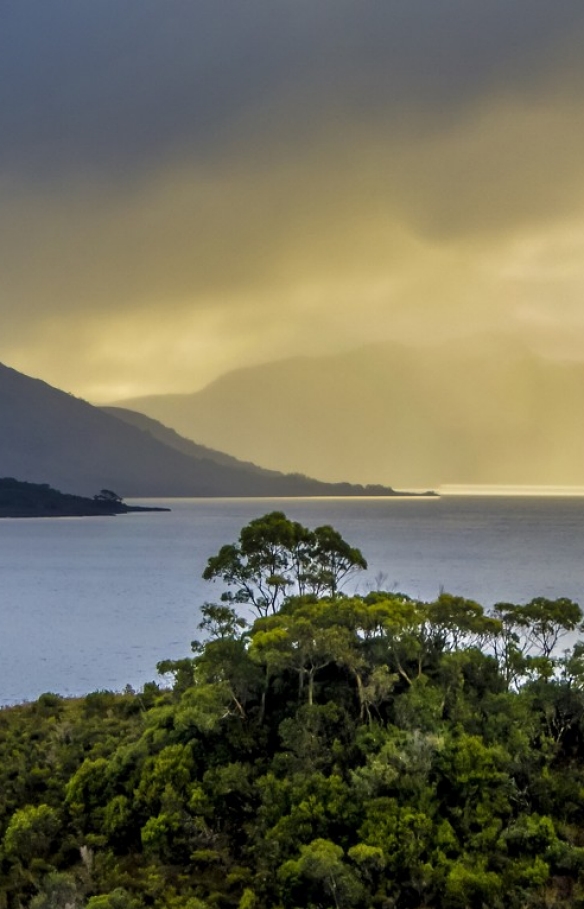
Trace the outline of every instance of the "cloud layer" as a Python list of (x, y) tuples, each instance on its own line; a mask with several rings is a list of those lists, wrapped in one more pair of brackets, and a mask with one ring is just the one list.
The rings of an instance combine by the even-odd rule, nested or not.
[(515, 3), (418, 0), (371, 5), (337, 0), (236, 3), (134, 0), (85, 4), (37, 1), (3, 6), (0, 45), (0, 269), (0, 360), (94, 400), (163, 391), (190, 391), (231, 368), (301, 352), (334, 352), (376, 339), (428, 344), (449, 336), (494, 329), (517, 333), (549, 356), (578, 356), (584, 337), (584, 109), (584, 10), (580, 2), (521, 0)]

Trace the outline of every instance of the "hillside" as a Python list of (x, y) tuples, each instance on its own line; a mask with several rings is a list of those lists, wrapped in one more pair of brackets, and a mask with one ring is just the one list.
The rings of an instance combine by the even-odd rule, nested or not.
[(0, 364), (0, 475), (36, 483), (43, 483), (81, 495), (93, 495), (102, 488), (113, 489), (123, 497), (176, 496), (279, 496), (391, 494), (391, 490), (381, 487), (366, 490), (361, 486), (323, 483), (300, 475), (291, 476), (262, 470), (219, 453), (180, 442), (173, 435), (171, 445), (165, 443), (163, 429), (139, 428), (47, 384)]
[(427, 347), (408, 347), (385, 342), (336, 356), (296, 358), (230, 372), (195, 394), (155, 396), (120, 402), (160, 420), (197, 441), (282, 471), (298, 470), (314, 476), (365, 482), (389, 482), (405, 489), (452, 483), (582, 484), (584, 457), (584, 425), (581, 419), (581, 403), (584, 392), (584, 364), (546, 360), (498, 335)]
[(191, 439), (186, 438), (159, 421), (139, 412), (120, 407), (108, 406), (99, 408), (104, 412), (147, 433), (167, 446), (199, 460), (206, 459), (225, 466), (242, 469), (259, 476), (278, 478), (282, 477), (282, 472), (265, 469), (251, 462), (245, 462), (223, 452), (195, 442)]

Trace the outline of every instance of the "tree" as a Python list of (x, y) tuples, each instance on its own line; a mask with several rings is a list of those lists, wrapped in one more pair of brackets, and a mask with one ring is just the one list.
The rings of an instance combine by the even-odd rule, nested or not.
[(422, 676), (433, 653), (439, 644), (431, 626), (428, 615), (428, 605), (411, 599), (401, 594), (375, 592), (368, 595), (363, 602), (365, 606), (362, 629), (367, 642), (367, 649), (376, 662), (383, 661), (396, 672), (408, 685), (412, 685), (414, 679)]
[(495, 615), (502, 625), (503, 634), (497, 643), (501, 648), (503, 658), (503, 669), (515, 680), (522, 673), (527, 675), (530, 671), (540, 678), (551, 678), (560, 659), (555, 656), (559, 642), (569, 633), (584, 631), (583, 614), (578, 604), (567, 598), (552, 600), (542, 597), (536, 597), (527, 604), (519, 605), (508, 603), (497, 603), (494, 608)]
[(123, 888), (119, 887), (109, 893), (91, 897), (86, 905), (86, 909), (140, 909), (143, 905), (142, 901), (137, 898), (133, 897)]
[(329, 840), (318, 838), (306, 845), (300, 846), (300, 859), (288, 861), (280, 868), (280, 877), (284, 881), (308, 886), (318, 901), (318, 905), (323, 905), (332, 900), (336, 909), (355, 905), (362, 899), (362, 889), (356, 877), (343, 861), (344, 853), (342, 848)]
[(35, 859), (45, 859), (49, 854), (60, 827), (59, 817), (55, 809), (45, 804), (41, 804), (37, 806), (28, 805), (16, 811), (12, 816), (5, 833), (3, 843), (4, 851), (7, 857), (24, 865), (28, 865)]
[(458, 650), (462, 646), (467, 647), (481, 647), (487, 639), (491, 638), (501, 632), (501, 623), (498, 619), (485, 615), (482, 607), (475, 601), (447, 593), (441, 593), (437, 600), (429, 604), (428, 611), (429, 619), (434, 629), (443, 640), (444, 649)]
[(316, 528), (310, 540), (308, 563), (302, 580), (306, 589), (298, 592), (312, 593), (318, 596), (323, 595), (336, 596), (342, 583), (349, 577), (360, 570), (366, 569), (367, 563), (359, 549), (350, 546), (342, 537), (340, 533), (329, 525), (324, 525)]
[(104, 488), (100, 490), (99, 494), (94, 495), (94, 501), (102, 503), (111, 504), (121, 504), (123, 500), (121, 496), (109, 489)]
[(327, 525), (310, 530), (299, 523), (289, 520), (283, 512), (275, 511), (253, 520), (241, 530), (238, 543), (223, 546), (217, 555), (209, 559), (202, 577), (207, 580), (221, 579), (227, 586), (234, 589), (223, 593), (221, 599), (225, 602), (248, 604), (261, 616), (276, 613), (285, 599), (292, 595), (302, 596), (308, 594), (336, 596), (342, 583), (353, 573), (366, 568), (367, 564), (361, 552), (347, 543), (337, 531)]
[(80, 909), (84, 901), (81, 896), (79, 884), (71, 874), (52, 872), (44, 879), (42, 888), (29, 904), (29, 909)]
[(348, 629), (334, 621), (334, 605), (329, 602), (322, 602), (306, 597), (288, 603), (277, 616), (265, 617), (254, 624), (250, 649), (250, 657), (265, 668), (268, 674), (274, 669), (288, 669), (298, 674), (298, 684), (299, 696), (303, 693), (306, 684), (308, 705), (313, 705), (315, 676), (318, 672), (334, 662), (344, 665), (352, 665), (351, 646), (353, 636)]

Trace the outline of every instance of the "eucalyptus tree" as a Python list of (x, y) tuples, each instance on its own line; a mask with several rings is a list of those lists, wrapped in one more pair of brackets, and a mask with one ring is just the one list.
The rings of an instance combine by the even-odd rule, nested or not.
[(337, 531), (327, 525), (311, 530), (296, 522), (289, 520), (283, 512), (274, 511), (252, 521), (241, 530), (237, 543), (224, 545), (217, 554), (209, 559), (202, 577), (207, 580), (221, 579), (229, 589), (220, 596), (224, 602), (247, 604), (261, 616), (277, 613), (286, 597), (296, 595), (337, 596), (341, 585), (352, 575), (368, 566), (360, 550), (348, 544)]
[(552, 678), (561, 660), (558, 650), (561, 641), (569, 634), (582, 633), (584, 629), (583, 614), (579, 605), (568, 598), (549, 599), (544, 597), (536, 597), (526, 604), (497, 603), (494, 608), (494, 614), (501, 623), (502, 631), (495, 643), (495, 652), (508, 683), (519, 684), (522, 677), (532, 674), (542, 678)]

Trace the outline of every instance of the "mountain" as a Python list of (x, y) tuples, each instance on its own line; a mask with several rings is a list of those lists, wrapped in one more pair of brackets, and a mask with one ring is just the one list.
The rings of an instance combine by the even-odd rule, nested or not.
[(121, 407), (111, 406), (105, 406), (100, 408), (104, 412), (147, 433), (164, 444), (191, 457), (198, 459), (209, 459), (218, 464), (245, 470), (255, 475), (278, 478), (283, 477), (281, 472), (264, 469), (251, 462), (245, 462), (225, 453), (197, 443), (180, 435), (174, 430), (164, 425), (160, 422), (144, 414)]
[(230, 372), (195, 394), (154, 396), (118, 402), (159, 420), (197, 441), (279, 470), (299, 471), (333, 480), (344, 478), (366, 482), (388, 482), (404, 488), (471, 483), (583, 484), (584, 474), (584, 421), (580, 418), (584, 388), (584, 364), (543, 359), (504, 336), (492, 335), (461, 339), (433, 347), (410, 347), (384, 342), (339, 355), (316, 358), (300, 357)]
[(58, 489), (79, 495), (92, 495), (105, 488), (125, 497), (174, 496), (268, 496), (392, 494), (388, 488), (367, 489), (347, 484), (327, 484), (299, 475), (290, 476), (268, 471), (181, 439), (163, 427), (126, 415), (128, 422), (0, 363), (0, 477), (14, 477), (21, 481), (48, 484)]
[(201, 463), (209, 462), (226, 467), (231, 471), (236, 470), (238, 478), (245, 477), (246, 487), (255, 491), (236, 494), (241, 495), (305, 496), (370, 496), (411, 495), (412, 493), (396, 492), (393, 488), (379, 484), (352, 484), (342, 481), (331, 483), (320, 481), (298, 473), (286, 473), (262, 468), (252, 462), (243, 461), (225, 453), (199, 444), (182, 436), (160, 422), (141, 413), (118, 407), (111, 406), (100, 408), (105, 412), (130, 425), (134, 426), (173, 449), (177, 450)]

